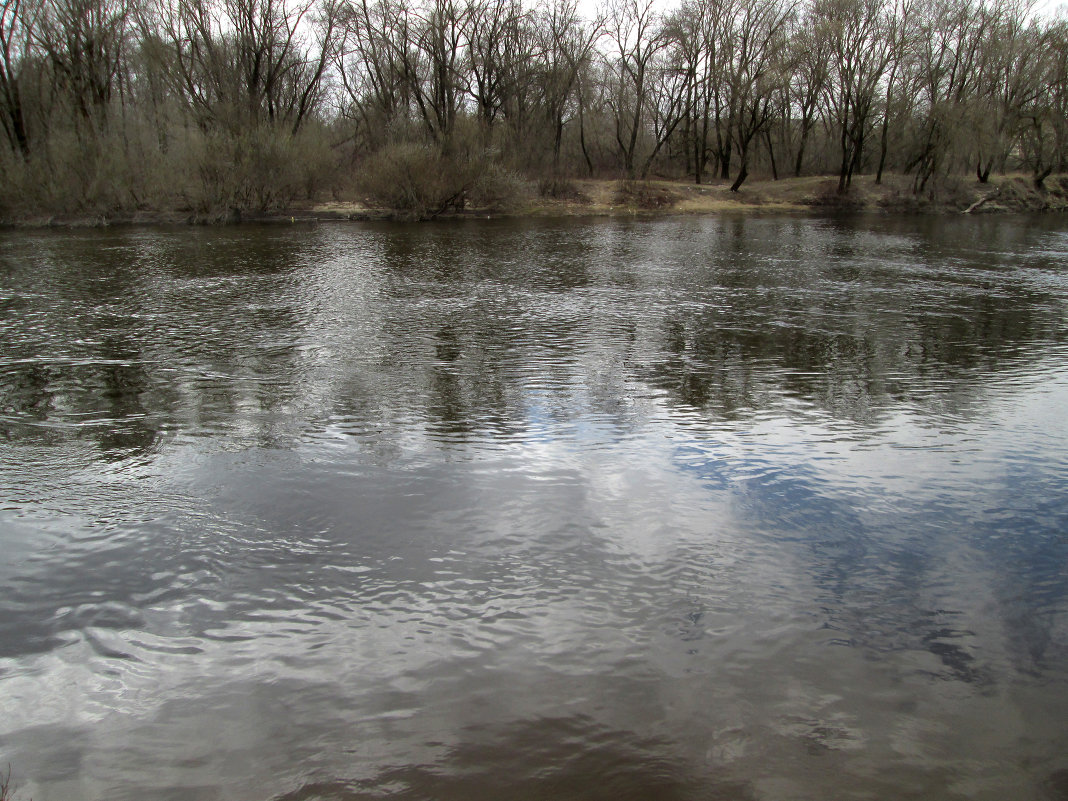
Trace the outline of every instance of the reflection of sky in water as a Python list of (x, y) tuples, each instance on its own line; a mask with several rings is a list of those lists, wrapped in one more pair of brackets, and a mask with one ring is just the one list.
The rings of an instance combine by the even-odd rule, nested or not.
[(33, 798), (348, 798), (394, 790), (407, 797), (536, 797), (555, 786), (582, 798), (1045, 797), (1062, 785), (1068, 713), (1068, 529), (1063, 240), (1041, 228), (897, 222), (871, 227), (799, 220), (682, 221), (506, 226), (329, 229), (302, 237), (220, 231), (179, 237), (133, 232), (111, 249), (139, 266), (84, 278), (62, 264), (6, 274), (0, 286), (21, 314), (0, 323), (11, 345), (2, 352), (3, 618), (0, 622), (0, 764), (10, 760)]

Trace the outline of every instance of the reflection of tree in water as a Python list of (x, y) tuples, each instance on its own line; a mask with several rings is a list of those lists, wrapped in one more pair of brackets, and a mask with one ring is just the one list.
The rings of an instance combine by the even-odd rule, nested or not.
[[(1, 388), (15, 417), (46, 414), (58, 402), (71, 415), (93, 413), (127, 421), (106, 434), (105, 451), (152, 446), (149, 430), (164, 425), (236, 432), (267, 446), (292, 433), (281, 420), (291, 413), (375, 415), (386, 429), (398, 408), (413, 403), (413, 379), (433, 429), (444, 434), (511, 432), (525, 426), (525, 393), (535, 384), (546, 387), (544, 409), (553, 416), (621, 411), (629, 401), (628, 376), (663, 389), (678, 403), (726, 417), (743, 416), (792, 396), (841, 419), (871, 423), (893, 404), (907, 401), (949, 412), (974, 400), (980, 375), (1020, 357), (1030, 344), (1060, 337), (1055, 304), (1039, 292), (1017, 284), (975, 245), (976, 229), (942, 225), (925, 236), (903, 223), (904, 236), (889, 222), (869, 229), (853, 223), (733, 219), (684, 229), (690, 238), (663, 239), (655, 226), (621, 222), (602, 229), (538, 223), (368, 228), (359, 241), (373, 243), (373, 265), (335, 254), (349, 272), (376, 268), (380, 328), (349, 335), (338, 320), (315, 329), (323, 292), (362, 293), (366, 285), (346, 285), (352, 272), (319, 273), (323, 258), (298, 238), (267, 229), (194, 231), (168, 236), (105, 234), (70, 240), (46, 239), (41, 262), (15, 276), (51, 304), (52, 341), (15, 343), (11, 354), (46, 352), (55, 343), (85, 341), (86, 365), (9, 364)], [(1023, 246), (998, 227), (978, 238), (996, 251)], [(334, 298), (335, 315), (362, 297)], [(579, 386), (594, 408), (573, 408)], [(385, 354), (372, 366), (363, 355), (378, 348)], [(610, 297), (603, 313), (588, 303)]]
[[(585, 434), (596, 444), (620, 444), (598, 427), (604, 421), (671, 436), (687, 425), (707, 436), (710, 420), (740, 418), (792, 398), (840, 420), (870, 424), (896, 403), (939, 410), (976, 401), (988, 374), (1027, 360), (1029, 346), (1063, 339), (1055, 300), (972, 264), (970, 277), (874, 266), (844, 227), (803, 259), (773, 259), (774, 242), (754, 241), (749, 223), (736, 223), (715, 238), (737, 248), (696, 267), (670, 255), (671, 242), (659, 242), (666, 269), (629, 240), (615, 250), (626, 263), (576, 266), (597, 250), (577, 237), (570, 257), (550, 254), (560, 234), (480, 230), (422, 227), (411, 237), (379, 232), (371, 256), (340, 253), (329, 270), (298, 242), (264, 239), (242, 252), (240, 236), (218, 231), (219, 249), (170, 242), (158, 262), (84, 286), (93, 276), (47, 276), (54, 286), (29, 302), (47, 325), (26, 331), (0, 372), (0, 412), (7, 437), (47, 444), (76, 436), (95, 443), (108, 459), (152, 452), (164, 430), (210, 435), (204, 448), (266, 446), (318, 455), (316, 442), (298, 441), (327, 421), (361, 435), (403, 468), (357, 490), (323, 487), (322, 494), (350, 499), (333, 514), (314, 510), (322, 529), (342, 532), (356, 516), (346, 510), (385, 509), (361, 520), (392, 554), (412, 501), (380, 504), (404, 479), (416, 480), (437, 531), (440, 503), (456, 485), (438, 446), (501, 439), (520, 463), (534, 467), (522, 437), (539, 425), (559, 439)], [(905, 513), (869, 514), (816, 469), (779, 462), (771, 452), (760, 476), (722, 460), (701, 468), (710, 497), (726, 497), (757, 537), (788, 544), (809, 579), (798, 592), (829, 641), (864, 649), (874, 657), (899, 651), (939, 678), (988, 688), (1006, 672), (983, 648), (1001, 642), (975, 624), (977, 611), (939, 595), (947, 556), (942, 544), (984, 517), (961, 521), (958, 508), (907, 498)], [(542, 797), (556, 793), (572, 798), (747, 798), (751, 788), (692, 777), (671, 746), (578, 719), (528, 721), (457, 734), (460, 741), (435, 763), (383, 771), (370, 781), (306, 786), (288, 798), (357, 798), (387, 788), (401, 798)], [(1055, 500), (974, 527), (977, 536), (1003, 537), (986, 551), (1007, 564), (992, 593), (1006, 611), (979, 610), (1012, 628), (1021, 668), (1035, 670), (1064, 662), (1055, 613), (1064, 607), (1064, 504)], [(509, 555), (535, 572), (530, 586), (613, 586), (591, 567), (613, 554), (619, 530), (586, 525), (605, 516), (578, 490), (547, 499), (545, 487), (513, 478), (470, 502), (484, 520), (464, 520), (465, 531), (492, 531), (490, 498), (527, 496), (561, 517), (541, 516), (531, 530), (561, 532), (560, 558), (549, 558), (536, 537), (518, 538)], [(681, 620), (680, 642), (704, 638), (701, 603), (639, 606), (666, 621)], [(288, 502), (277, 520), (258, 512), (287, 555), (306, 508)], [(625, 575), (624, 589), (668, 597), (671, 591), (643, 574)], [(426, 587), (436, 575), (419, 553), (397, 561)], [(281, 591), (320, 580), (295, 569), (270, 575)], [(413, 450), (429, 465), (414, 479), (403, 464)], [(213, 537), (212, 549), (245, 550), (244, 539)], [(698, 564), (713, 552), (703, 540), (688, 558), (668, 561)], [(374, 467), (374, 454), (345, 452), (337, 459)], [(129, 582), (115, 567), (113, 596), (126, 599)], [(573, 453), (576, 477), (585, 476), (581, 440)], [(501, 262), (506, 248), (523, 252), (517, 268)], [(63, 360), (32, 359), (64, 345)], [(1041, 498), (1045, 488), (1033, 483), (1018, 494)], [(640, 468), (647, 454), (620, 447)], [(35, 422), (98, 423), (47, 428)], [(404, 436), (418, 426), (430, 441)], [(773, 225), (789, 242), (791, 225)], [(96, 566), (70, 575), (102, 575)], [(472, 597), (469, 582), (455, 597)]]
[[(12, 267), (7, 286), (19, 300), (20, 316), (7, 326), (11, 341), (4, 354), (15, 359), (0, 374), (0, 403), (8, 428), (17, 424), (19, 438), (52, 441), (74, 438), (95, 440), (107, 457), (117, 459), (154, 449), (164, 428), (238, 429), (271, 443), (274, 439), (272, 411), (291, 402), (299, 390), (294, 381), (301, 360), (298, 318), (289, 310), (291, 286), (285, 279), (306, 256), (305, 246), (291, 236), (249, 236), (249, 231), (190, 231), (174, 235), (109, 232), (41, 239)], [(30, 427), (31, 419), (49, 425)]]
[(644, 739), (630, 732), (607, 729), (588, 718), (579, 717), (550, 717), (464, 731), (468, 738), (436, 763), (387, 768), (372, 779), (311, 784), (280, 797), (277, 801), (302, 801), (314, 798), (330, 798), (345, 801), (378, 796), (385, 791), (391, 798), (468, 801), (472, 799), (509, 799), (513, 801), (532, 801), (557, 798), (578, 801), (682, 801), (687, 798), (708, 801), (746, 801), (756, 796), (748, 783), (701, 775), (696, 767), (671, 756), (670, 742)]
[[(24, 363), (5, 367), (0, 378), (0, 413), (5, 417), (4, 428), (7, 438), (15, 438), (13, 427), (22, 422), (40, 422), (48, 419), (53, 407), (53, 394), (49, 389), (52, 383), (52, 370), (45, 365), (37, 363)], [(45, 429), (35, 429), (43, 433)]]
[[(983, 251), (975, 253), (975, 230), (954, 233), (957, 250), (928, 241), (907, 225), (867, 228), (856, 223), (733, 219), (701, 226), (676, 240), (653, 237), (658, 228), (620, 221), (593, 231), (520, 226), (423, 227), (382, 238), (389, 292), (398, 308), (385, 323), (391, 366), (426, 381), (426, 411), (441, 434), (490, 433), (486, 420), (524, 422), (524, 390), (533, 384), (551, 387), (542, 408), (553, 416), (624, 409), (631, 397), (630, 379), (651, 383), (685, 406), (735, 418), (794, 397), (839, 419), (869, 424), (881, 418), (891, 406), (907, 402), (940, 414), (964, 413), (977, 399), (983, 374), (1021, 356), (1021, 347), (1056, 336), (1056, 317), (1046, 297), (1006, 281), (1006, 270), (990, 269)], [(581, 401), (597, 408), (576, 407), (579, 387), (589, 391)], [(371, 391), (397, 393), (397, 387), (383, 383)], [(972, 263), (951, 262), (968, 248)], [(420, 342), (417, 332), (432, 332), (433, 342)], [(602, 298), (611, 298), (602, 310), (593, 305)], [(523, 359), (529, 372), (512, 368)]]
[[(1024, 242), (988, 241), (973, 228), (944, 240), (909, 234), (890, 258), (849, 241), (876, 238), (845, 225), (826, 241), (804, 250), (794, 261), (817, 266), (796, 269), (753, 256), (760, 244), (715, 257), (703, 269), (680, 272), (688, 302), (666, 312), (657, 330), (661, 358), (645, 359), (641, 370), (677, 404), (712, 420), (742, 418), (793, 397), (837, 420), (870, 425), (901, 407), (960, 420), (973, 418), (987, 388), (1065, 341), (1062, 297), (1031, 285), (1012, 269), (1012, 248), (1026, 249)], [(1064, 564), (1064, 541), (1054, 533), (1063, 529), (1063, 504), (1022, 510), (1012, 522), (967, 512), (917, 498), (889, 519), (859, 517), (848, 496), (839, 497), (797, 465), (745, 480), (739, 487), (740, 504), (766, 535), (800, 543), (819, 591), (830, 641), (878, 651), (927, 651), (931, 673), (943, 679), (984, 685), (997, 680), (1003, 667), (981, 651), (992, 635), (976, 627), (976, 610), (923, 594), (926, 588), (938, 587), (951, 544), (960, 541), (987, 553), (1000, 567), (990, 594), (1023, 593), (1026, 601), (1006, 599), (1000, 608), (1006, 622), (1005, 649), (1019, 666), (1030, 671), (1064, 654), (1051, 637), (1052, 616), (1033, 613), (1063, 606), (1064, 578), (1035, 566)], [(1018, 492), (1020, 498), (1041, 499), (1044, 492), (1035, 487)], [(1041, 271), (1056, 268), (1038, 258), (1032, 265)]]
[(482, 318), (474, 326), (444, 322), (435, 333), (434, 360), (428, 366), (428, 395), (426, 401), (430, 434), (448, 439), (462, 439), (469, 435), (480, 437), (491, 435), (508, 437), (519, 433), (523, 425), (515, 389), (508, 386), (504, 364), (505, 350), (499, 344), (505, 332)]
[(120, 460), (128, 456), (145, 454), (153, 450), (160, 436), (158, 425), (161, 416), (158, 409), (149, 409), (144, 402), (145, 396), (150, 393), (154, 385), (136, 349), (114, 337), (109, 337), (102, 345), (101, 352), (104, 360), (99, 375), (99, 398), (107, 424), (99, 436), (99, 445), (108, 458)]
[(834, 416), (861, 422), (870, 421), (886, 406), (903, 401), (938, 404), (940, 408), (970, 403), (977, 389), (972, 380), (1026, 356), (1032, 344), (1063, 339), (1048, 299), (1023, 290), (977, 291), (968, 286), (938, 300), (939, 311), (924, 311), (922, 291), (893, 293), (870, 287), (831, 290), (804, 305), (779, 296), (779, 306), (758, 298), (758, 293), (732, 293), (727, 302), (710, 304), (710, 309), (683, 314), (669, 312), (660, 328), (664, 358), (651, 365), (652, 381), (685, 405), (729, 417), (757, 409), (781, 393), (813, 403)]
[(520, 220), (495, 223), (471, 222), (438, 226), (391, 224), (383, 230), (381, 259), (388, 269), (394, 292), (400, 297), (446, 296), (460, 288), (463, 293), (479, 282), (490, 280), (501, 284), (545, 291), (565, 292), (589, 285), (600, 255), (584, 233), (577, 235), (571, 227), (559, 224)]
[(10, 436), (29, 442), (56, 444), (69, 440), (93, 440), (110, 460), (150, 451), (158, 440), (160, 415), (146, 405), (145, 396), (154, 387), (138, 344), (143, 337), (130, 306), (141, 294), (141, 278), (132, 265), (125, 237), (87, 235), (67, 238), (52, 237), (36, 242), (40, 249), (12, 264), (8, 288), (18, 300), (19, 314), (8, 323), (6, 355), (12, 360), (0, 372), (0, 406)]
[(7, 438), (53, 445), (68, 439), (91, 439), (97, 443), (107, 459), (122, 459), (128, 456), (151, 452), (159, 438), (160, 410), (147, 407), (142, 399), (154, 386), (149, 374), (133, 352), (124, 350), (127, 359), (104, 347), (112, 355), (103, 355), (100, 360), (79, 364), (24, 364), (5, 370), (0, 380), (0, 408), (5, 419), (4, 427)]
[[(490, 224), (443, 226), (392, 227), (380, 241), (384, 284), (392, 306), (382, 323), (381, 339), (383, 376), (367, 378), (352, 386), (353, 394), (381, 393), (378, 402), (363, 403), (363, 408), (378, 407), (384, 417), (406, 404), (419, 403), (418, 415), (427, 417), (429, 435), (450, 440), (478, 437), (514, 437), (528, 427), (527, 397), (533, 385), (566, 388), (576, 380), (574, 356), (584, 346), (575, 325), (578, 312), (569, 312), (559, 299), (590, 284), (591, 247), (584, 236), (569, 236), (569, 230), (537, 222), (498, 225)], [(417, 388), (422, 398), (412, 398), (411, 389)]]
[(444, 324), (437, 330), (435, 348), (436, 361), (431, 370), (431, 399), (428, 411), (439, 421), (435, 428), (440, 434), (453, 435), (463, 435), (478, 427), (476, 410), (485, 398), (486, 382), (478, 380), (478, 375), (464, 375), (464, 364), (458, 363), (463, 352), (459, 334), (454, 325)]

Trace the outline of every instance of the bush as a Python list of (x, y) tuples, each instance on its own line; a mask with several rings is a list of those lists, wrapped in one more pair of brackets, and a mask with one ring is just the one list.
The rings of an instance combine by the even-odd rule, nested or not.
[(474, 183), (475, 176), (462, 173), (455, 165), (448, 163), (436, 149), (413, 143), (403, 143), (384, 147), (365, 160), (357, 177), (358, 186), (371, 205), (383, 207), (419, 219), (439, 214), (453, 207), (461, 207), (466, 193)]
[(0, 206), (0, 214), (13, 217), (36, 215), (101, 215), (136, 207), (139, 200), (137, 189), (145, 169), (128, 156), (122, 137), (116, 134), (100, 133), (78, 135), (73, 130), (53, 131), (47, 142), (40, 144), (26, 160), (9, 152), (5, 153), (2, 168), (8, 190)]
[(615, 196), (615, 203), (621, 205), (632, 205), (639, 209), (648, 210), (674, 207), (678, 200), (678, 195), (670, 189), (653, 185), (645, 181), (623, 180), (617, 186)]
[(580, 191), (574, 181), (568, 178), (554, 175), (540, 179), (538, 183), (538, 194), (542, 197), (560, 200), (571, 200), (584, 203), (590, 203), (590, 198)]
[(838, 192), (838, 179), (821, 181), (813, 193), (807, 200), (808, 205), (836, 212), (853, 212), (863, 210), (864, 202), (857, 192), (850, 187), (844, 192)]
[(529, 199), (531, 193), (529, 184), (520, 175), (493, 162), (488, 162), (480, 169), (478, 177), (470, 194), (471, 205), (492, 212), (499, 212), (514, 209), (522, 202)]
[(446, 155), (435, 147), (413, 143), (404, 143), (384, 147), (365, 160), (357, 178), (358, 185), (370, 205), (388, 209), (414, 219), (428, 219), (450, 211), (464, 210), (469, 204), (484, 209), (499, 211), (513, 206), (527, 194), (526, 185), (519, 176), (490, 161), (485, 155), (456, 152)]
[(196, 210), (210, 213), (228, 210), (266, 212), (284, 208), (306, 189), (297, 139), (286, 132), (266, 125), (235, 133), (224, 131), (213, 132), (193, 140), (188, 154), (199, 180), (191, 192), (190, 200)]

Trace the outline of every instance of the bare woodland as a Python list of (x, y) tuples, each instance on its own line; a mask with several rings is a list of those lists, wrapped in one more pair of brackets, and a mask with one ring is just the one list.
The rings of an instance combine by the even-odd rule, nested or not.
[(586, 176), (726, 181), (737, 191), (750, 176), (833, 175), (842, 194), (858, 174), (905, 174), (914, 193), (929, 193), (950, 178), (985, 182), (996, 172), (1025, 172), (1038, 185), (1068, 162), (1068, 19), (1036, 16), (1026, 4), (1010, 0), (689, 0), (670, 6), (650, 0), (615, 0), (591, 17), (572, 0), (4, 0), (0, 28), (0, 215), (108, 213), (146, 209), (182, 209), (203, 213), (278, 210), (299, 199), (359, 192), (389, 206), (424, 216), (470, 204), (501, 205), (530, 185), (545, 194), (566, 192), (569, 178)]

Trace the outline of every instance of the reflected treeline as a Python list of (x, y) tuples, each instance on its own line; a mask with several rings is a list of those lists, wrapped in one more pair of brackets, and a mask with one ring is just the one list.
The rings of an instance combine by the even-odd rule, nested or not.
[[(269, 418), (273, 410), (292, 403), (304, 335), (301, 324), (299, 283), (289, 278), (315, 255), (300, 238), (265, 229), (164, 232), (93, 232), (59, 235), (36, 234), (8, 239), (0, 253), (4, 291), (15, 311), (2, 322), (5, 343), (0, 359), (0, 408), (6, 437), (52, 443), (88, 437), (96, 441), (106, 459), (150, 452), (164, 432), (250, 431), (249, 418)], [(260, 419), (252, 424), (258, 439), (270, 441), (270, 426)]]
[(577, 801), (642, 801), (653, 798), (671, 801), (695, 798), (742, 801), (756, 796), (747, 782), (708, 776), (704, 766), (686, 763), (672, 756), (669, 743), (642, 738), (630, 732), (607, 730), (590, 719), (578, 716), (565, 718), (550, 717), (464, 732), (468, 739), (453, 747), (439, 763), (388, 768), (373, 778), (348, 782), (311, 783), (279, 797), (277, 801), (303, 801), (322, 798), (347, 801), (380, 796), (386, 787), (390, 795), (406, 799), (466, 799), (476, 797), (505, 797), (519, 801), (533, 801), (562, 794)]
[[(757, 411), (781, 395), (796, 397), (835, 417), (864, 423), (881, 409), (906, 400), (940, 410), (968, 405), (984, 375), (1026, 360), (1050, 345), (1065, 342), (1060, 320), (1065, 298), (1030, 285), (1017, 269), (1028, 243), (1005, 243), (999, 226), (994, 226), (989, 239), (974, 227), (943, 223), (937, 231), (909, 232), (902, 242), (894, 232), (902, 223), (858, 225), (839, 222), (780, 227), (775, 246), (784, 256), (774, 260), (762, 258), (759, 247), (716, 254), (691, 271), (707, 279), (699, 286), (691, 273), (686, 279), (704, 302), (666, 310), (659, 331), (665, 358), (650, 366), (650, 379), (686, 406), (728, 416)], [(1055, 263), (1038, 258), (1029, 267), (1055, 270)], [(761, 220), (739, 224), (760, 229)], [(1020, 244), (1020, 250), (1002, 250)]]
[(10, 236), (3, 249), (4, 342), (0, 390), (5, 437), (46, 442), (90, 436), (109, 458), (151, 450), (165, 433), (218, 436), (247, 445), (280, 446), (332, 419), (356, 423), (358, 429), (384, 432), (412, 424), (441, 439), (512, 437), (593, 415), (626, 429), (635, 423), (634, 395), (642, 385), (710, 418), (743, 416), (795, 398), (836, 418), (863, 424), (903, 401), (942, 411), (967, 408), (986, 374), (1026, 361), (1052, 344), (1062, 344), (1064, 298), (1046, 278), (1057, 271), (1046, 230), (1011, 222), (681, 219), (591, 224), (525, 221), (447, 226), (375, 226), (295, 231), (270, 228)]

